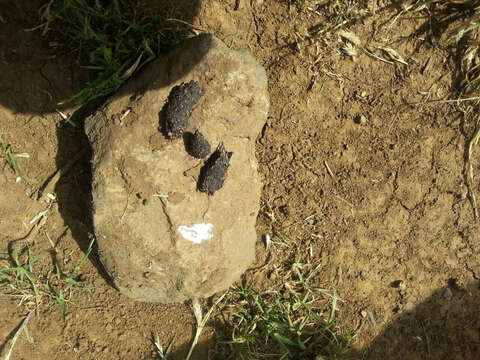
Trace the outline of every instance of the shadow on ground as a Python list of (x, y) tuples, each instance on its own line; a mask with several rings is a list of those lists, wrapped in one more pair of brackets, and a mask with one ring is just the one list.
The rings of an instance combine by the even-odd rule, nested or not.
[[(48, 38), (42, 36), (41, 29), (34, 30), (40, 22), (38, 11), (44, 0), (26, 0), (22, 1), (0, 0), (0, 105), (16, 113), (27, 115), (31, 118), (56, 112), (58, 101), (68, 98), (79, 90), (88, 79), (88, 73), (79, 67), (79, 60), (59, 51), (63, 46), (50, 46), (55, 40), (51, 33)], [(82, 250), (86, 252), (94, 232), (91, 213), (91, 173), (89, 144), (83, 128), (85, 118), (96, 110), (105, 99), (87, 105), (77, 111), (71, 121), (76, 127), (63, 121), (58, 123), (57, 129), (58, 151), (56, 157), (57, 169), (62, 169), (79, 153), (85, 153), (60, 179), (55, 188), (60, 213)], [(164, 13), (164, 9), (169, 9), (171, 15), (179, 20), (191, 23), (199, 11), (200, 0), (159, 1), (149, 0), (146, 4), (152, 12)], [(101, 274), (109, 281), (95, 251), (89, 257)], [(175, 14), (171, 13), (171, 7), (175, 8)], [(165, 86), (169, 84), (158, 84), (155, 86)], [(192, 59), (191, 67), (196, 65)], [(177, 79), (169, 79), (172, 83)], [(197, 59), (202, 58), (200, 53)], [(121, 88), (118, 94), (123, 93)]]
[[(0, 105), (17, 113), (37, 115), (51, 113), (58, 107), (57, 103), (70, 97), (82, 89), (88, 78), (86, 59), (80, 59), (77, 51), (73, 52), (57, 29), (50, 28), (44, 35), (41, 25), (44, 21), (40, 16), (40, 11), (46, 0), (0, 0)], [(166, 16), (185, 24), (191, 24), (198, 14), (202, 0), (130, 0), (133, 9), (137, 3), (145, 4), (147, 10), (153, 14), (158, 13), (162, 18)], [(163, 34), (176, 33), (175, 39), (179, 40), (179, 30), (169, 23), (165, 23), (166, 28), (151, 30)], [(56, 0), (55, 4), (60, 3), (65, 0)]]
[(41, 31), (34, 30), (40, 22), (38, 9), (45, 2), (41, 0), (25, 0), (21, 1), (9, 0), (0, 0), (0, 106), (11, 110), (15, 113), (39, 115), (55, 111), (57, 101), (69, 96), (77, 84), (86, 81), (86, 73), (75, 66), (73, 59), (57, 54), (54, 48), (50, 47), (46, 38), (42, 36)]
[[(458, 285), (454, 279), (448, 279), (445, 287), (439, 289), (423, 302), (410, 310), (399, 310), (399, 313), (383, 332), (373, 339), (369, 345), (364, 349), (352, 351), (340, 359), (352, 360), (480, 360), (480, 281), (475, 281), (464, 287)], [(198, 359), (221, 360), (234, 359), (225, 354), (214, 354), (214, 342), (210, 340), (198, 344), (191, 359)], [(191, 344), (185, 344), (169, 355), (170, 360), (184, 360)], [(213, 327), (219, 333), (229, 334), (232, 329), (225, 328), (225, 324), (213, 323)], [(316, 360), (291, 356), (288, 360)], [(272, 355), (271, 359), (279, 359)]]
[(404, 309), (381, 334), (374, 339), (367, 348), (350, 354), (347, 359), (381, 360), (379, 359), (400, 360), (475, 360), (480, 359), (480, 282), (476, 281), (465, 287), (458, 286), (455, 279), (449, 279), (446, 286), (436, 291), (425, 301), (410, 311)]

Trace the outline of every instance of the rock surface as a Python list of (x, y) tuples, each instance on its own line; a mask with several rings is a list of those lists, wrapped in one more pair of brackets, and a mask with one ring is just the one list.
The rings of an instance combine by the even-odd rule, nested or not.
[[(121, 292), (135, 300), (167, 303), (177, 302), (196, 297), (206, 297), (226, 289), (241, 276), (255, 258), (256, 225), (261, 187), (255, 155), (255, 141), (266, 119), (269, 106), (266, 72), (247, 52), (230, 50), (219, 40), (209, 35), (202, 35), (188, 40), (169, 54), (157, 60), (123, 88), (119, 95), (86, 120), (86, 131), (93, 148), (93, 218), (101, 261)], [(194, 158), (187, 153), (182, 139), (168, 140), (158, 130), (161, 112), (173, 87), (195, 80), (205, 93), (193, 108), (186, 131), (193, 133), (198, 130), (206, 137), (214, 150), (222, 141), (228, 151), (233, 152), (223, 187), (210, 196), (197, 190), (198, 176), (206, 161)]]

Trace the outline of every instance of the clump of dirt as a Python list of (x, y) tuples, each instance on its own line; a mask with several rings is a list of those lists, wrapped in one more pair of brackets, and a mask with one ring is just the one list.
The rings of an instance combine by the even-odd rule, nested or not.
[(184, 133), (184, 138), (186, 151), (193, 157), (200, 159), (207, 157), (211, 151), (211, 147), (209, 143), (200, 131), (196, 130), (194, 134), (187, 132)]
[(200, 172), (198, 187), (199, 191), (205, 192), (209, 195), (213, 195), (218, 190), (222, 188), (227, 175), (228, 168), (230, 164), (230, 160), (233, 153), (231, 152), (227, 152), (222, 142), (220, 143), (216, 150), (205, 163)]
[(199, 87), (197, 82), (193, 80), (189, 82), (176, 86), (171, 90), (166, 103), (161, 112), (161, 120), (160, 129), (162, 132), (162, 127), (165, 136), (170, 139), (177, 139), (182, 137), (184, 132), (188, 125), (192, 112), (194, 106), (204, 94), (204, 90)]

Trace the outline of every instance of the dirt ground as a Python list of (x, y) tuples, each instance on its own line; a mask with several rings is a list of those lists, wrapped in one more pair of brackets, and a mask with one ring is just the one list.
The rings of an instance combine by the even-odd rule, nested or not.
[[(348, 23), (346, 29), (356, 34), (365, 48), (388, 61), (379, 61), (358, 48), (355, 60), (341, 52), (345, 43), (333, 29), (314, 39), (309, 32), (314, 26), (333, 22), (339, 10), (333, 6), (315, 7), (323, 1), (208, 0), (200, 3), (186, 20), (210, 31), (234, 48), (248, 48), (268, 71), (271, 111), (256, 148), (264, 185), (261, 212), (257, 221), (258, 245), (257, 263), (245, 275), (245, 283), (261, 290), (279, 289), (293, 262), (325, 265), (317, 282), (332, 286), (342, 300), (337, 309), (338, 322), (345, 330), (361, 329), (349, 357), (356, 359), (480, 359), (480, 236), (466, 184), (465, 158), (478, 110), (477, 102), (413, 104), (430, 100), (456, 98), (459, 89), (458, 48), (446, 39), (457, 24), (448, 14), (434, 21), (425, 11), (402, 11), (401, 1), (366, 1), (358, 6), (366, 12)], [(8, 167), (0, 172), (0, 253), (6, 254), (14, 243), (28, 245), (33, 253), (52, 247), (49, 239), (56, 244), (56, 252), (66, 268), (72, 268), (83, 256), (93, 232), (88, 204), (91, 178), (88, 155), (84, 156), (55, 183), (56, 200), (50, 204), (37, 194), (57, 170), (88, 145), (79, 118), (75, 127), (65, 122), (57, 112), (55, 103), (75, 92), (87, 77), (68, 54), (61, 54), (37, 31), (24, 31), (38, 25), (38, 1), (0, 0), (0, 137), (17, 152), (28, 153), (31, 157), (17, 159), (24, 176), (18, 183)], [(81, 289), (71, 293), (66, 320), (62, 320), (59, 307), (45, 301), (27, 323), (33, 344), (21, 335), (11, 359), (153, 359), (152, 333), (165, 345), (176, 334), (172, 359), (183, 359), (195, 331), (195, 321), (188, 304), (166, 305), (133, 302), (115, 291), (102, 276), (101, 266), (93, 253), (81, 270), (83, 283), (95, 287), (90, 293)], [(5, 355), (14, 332), (31, 307), (2, 299), (0, 310), (0, 355)], [(205, 330), (193, 358), (198, 359), (214, 358), (214, 341), (221, 333), (222, 313), (216, 312)], [(407, 64), (392, 59), (378, 49), (383, 46), (394, 49)], [(473, 172), (480, 175), (480, 154), (473, 153)], [(272, 238), (273, 246), (266, 252), (262, 239), (268, 233)], [(38, 226), (30, 224), (32, 217), (47, 210)], [(39, 263), (40, 271), (48, 272), (52, 265), (49, 259)], [(480, 197), (479, 181), (475, 180), (471, 189)]]

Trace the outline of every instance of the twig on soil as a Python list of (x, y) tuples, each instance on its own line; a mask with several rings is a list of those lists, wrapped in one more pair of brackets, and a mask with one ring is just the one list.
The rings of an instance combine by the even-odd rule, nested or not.
[(365, 48), (361, 48), (367, 55), (377, 60), (387, 63), (391, 65), (395, 65), (394, 64), (393, 62), (380, 57), (369, 51)]
[(65, 175), (77, 161), (81, 159), (88, 151), (88, 146), (79, 152), (66, 164), (61, 168), (56, 171), (47, 181), (43, 187), (38, 190), (37, 196), (37, 200), (43, 198), (49, 194), (54, 192), (53, 191), (57, 183), (61, 176)]
[(157, 350), (157, 351), (159, 358), (158, 360), (167, 360), (173, 344), (176, 338), (176, 334), (174, 334), (172, 338), (168, 344), (167, 347), (164, 351), (159, 339), (158, 334), (156, 334), (154, 340), (154, 344)]
[(57, 183), (61, 176), (67, 173), (73, 165), (87, 153), (88, 148), (84, 148), (78, 153), (65, 165), (61, 168), (57, 170), (37, 192), (37, 201), (47, 201), (48, 205), (47, 209), (38, 213), (35, 217), (30, 220), (30, 224), (33, 224), (29, 229), (26, 234), (20, 238), (16, 239), (16, 241), (24, 240), (29, 237), (37, 233), (40, 228), (43, 224), (46, 217), (45, 216), (48, 212), (56, 199), (55, 195), (53, 195), (54, 189)]
[(391, 28), (398, 20), (402, 15), (406, 13), (413, 8), (415, 4), (411, 4), (406, 6), (397, 14), (389, 25), (388, 28)]
[[(468, 152), (468, 157), (469, 161), (473, 152), (473, 147), (476, 146), (480, 138), (480, 124), (479, 124), (472, 138), (469, 143)], [(480, 121), (478, 122), (480, 123)]]
[(205, 315), (205, 317), (203, 317), (200, 303), (199, 303), (198, 299), (192, 299), (192, 310), (196, 319), (197, 325), (195, 336), (192, 343), (187, 356), (185, 359), (189, 360), (191, 356), (201, 334), (212, 312), (216, 305), (222, 301), (225, 296), (226, 296), (227, 292), (220, 296)]
[(325, 166), (329, 175), (334, 179), (335, 177), (326, 160), (325, 159), (324, 164)]
[(39, 219), (40, 220), (45, 217), (46, 213), (47, 214), (51, 207), (53, 203), (56, 199), (54, 195), (50, 194), (46, 195), (48, 196), (49, 200), (47, 208), (45, 210), (41, 211), (31, 219), (29, 223), (30, 225), (35, 224), (35, 225), (39, 223)]
[(21, 237), (14, 240), (15, 241), (23, 241), (30, 237), (34, 237), (46, 221), (47, 215), (52, 206), (56, 199), (54, 195), (48, 193), (47, 196), (48, 200), (47, 201), (47, 208), (40, 212), (29, 221), (29, 223), (31, 226), (28, 230), (25, 235)]
[(354, 216), (354, 208), (355, 208), (353, 204), (345, 199), (337, 195), (334, 195), (334, 197), (344, 202), (350, 206), (350, 208), (352, 216)]
[(73, 127), (77, 127), (77, 126), (71, 119), (71, 115), (69, 116), (65, 115), (64, 113), (57, 109), (56, 110), (56, 111), (64, 121), (73, 126)]
[(455, 103), (480, 100), (480, 97), (471, 97), (469, 98), (449, 99), (441, 99), (425, 101), (413, 103), (404, 104), (409, 106), (412, 105), (423, 105), (437, 103)]
[(198, 26), (194, 25), (182, 20), (174, 18), (169, 18), (164, 21), (178, 23), (186, 26), (190, 28), (192, 32), (194, 32), (195, 36), (199, 34), (195, 32), (197, 31), (204, 32), (208, 32), (207, 30)]
[(127, 212), (129, 204), (129, 201), (130, 193), (128, 193), (127, 196), (126, 204), (123, 211), (121, 216), (120, 217), (120, 221), (124, 221), (123, 220)]
[(27, 316), (23, 319), (21, 323), (12, 340), (12, 342), (9, 351), (5, 357), (4, 360), (9, 360), (13, 351), (14, 347), (19, 336), (24, 329), (26, 329), (26, 326), (31, 316), (35, 311), (35, 309), (33, 309), (33, 310), (29, 312)]
[(430, 343), (428, 335), (426, 331), (426, 329), (423, 322), (421, 322), (421, 323), (424, 333), (426, 343), (427, 351), (428, 356), (430, 357)]
[(477, 122), (477, 128), (468, 145), (468, 150), (466, 162), (467, 170), (467, 185), (470, 199), (471, 199), (474, 215), (475, 220), (478, 220), (479, 218), (478, 208), (475, 194), (473, 188), (473, 178), (474, 180), (473, 171), (473, 167), (471, 162), (471, 158), (473, 153), (473, 149), (477, 144), (480, 138), (480, 121)]

